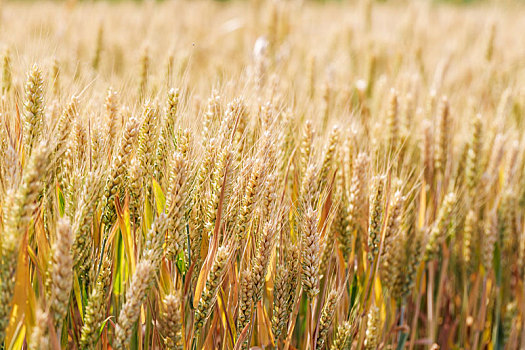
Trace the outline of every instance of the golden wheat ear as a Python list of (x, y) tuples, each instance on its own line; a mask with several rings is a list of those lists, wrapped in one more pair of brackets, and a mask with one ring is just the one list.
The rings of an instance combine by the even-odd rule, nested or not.
[(22, 179), (17, 189), (9, 193), (8, 199), (11, 204), (4, 217), (1, 246), (2, 262), (0, 269), (0, 275), (2, 282), (0, 286), (0, 343), (4, 340), (6, 328), (8, 324), (15, 284), (15, 276), (17, 269), (17, 258), (21, 243), (35, 212), (38, 204), (38, 199), (43, 187), (43, 180), (46, 178), (50, 160), (51, 148), (47, 143), (41, 142), (35, 149), (23, 171)]

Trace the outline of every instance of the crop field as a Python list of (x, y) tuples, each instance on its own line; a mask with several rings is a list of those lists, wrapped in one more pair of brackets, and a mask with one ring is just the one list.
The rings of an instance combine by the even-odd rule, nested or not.
[(0, 2), (0, 349), (122, 349), (233, 350), (525, 349), (525, 40), (525, 4), (509, 1), (462, 4), (420, 1), (377, 2), (370, 0), (322, 2), (293, 0), (251, 1), (69, 2)]

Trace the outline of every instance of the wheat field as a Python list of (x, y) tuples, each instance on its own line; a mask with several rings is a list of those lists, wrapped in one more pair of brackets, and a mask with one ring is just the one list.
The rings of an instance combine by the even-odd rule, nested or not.
[(525, 49), (523, 38), (525, 5), (511, 1), (474, 3), (467, 5), (421, 1), (375, 2), (371, 0), (324, 2), (291, 0), (253, 1), (76, 2), (0, 2), (0, 349), (286, 349), (525, 349), (525, 87)]

